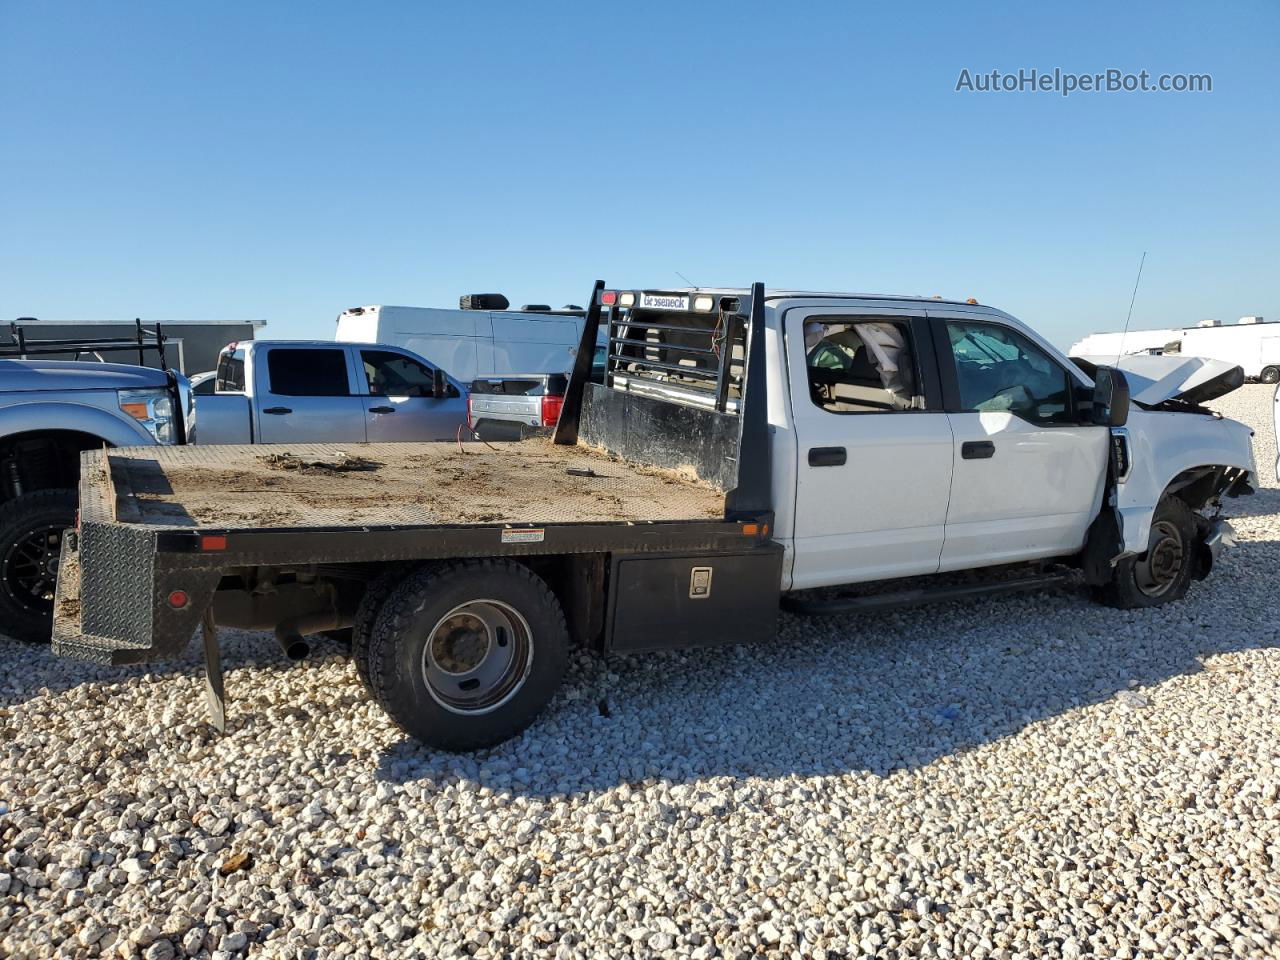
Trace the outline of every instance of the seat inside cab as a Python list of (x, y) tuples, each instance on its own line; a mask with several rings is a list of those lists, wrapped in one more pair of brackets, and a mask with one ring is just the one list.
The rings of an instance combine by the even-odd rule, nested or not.
[(810, 321), (804, 327), (807, 366), (811, 397), (815, 405), (832, 412), (847, 413), (919, 409), (923, 406), (916, 394), (914, 363), (905, 326), (894, 321), (838, 322)]

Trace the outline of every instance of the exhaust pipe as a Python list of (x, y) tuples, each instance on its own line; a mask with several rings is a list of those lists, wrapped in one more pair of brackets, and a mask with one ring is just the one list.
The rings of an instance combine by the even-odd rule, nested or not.
[(288, 659), (295, 662), (300, 661), (309, 655), (311, 648), (304, 636), (329, 630), (340, 629), (351, 626), (351, 618), (343, 615), (335, 610), (322, 612), (314, 612), (291, 617), (277, 624), (274, 630), (274, 636), (282, 651)]

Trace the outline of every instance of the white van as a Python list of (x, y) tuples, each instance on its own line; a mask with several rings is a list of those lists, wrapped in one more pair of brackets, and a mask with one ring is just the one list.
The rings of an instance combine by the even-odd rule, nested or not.
[(584, 321), (583, 312), (574, 309), (526, 311), (478, 309), (453, 309), (374, 305), (347, 309), (338, 316), (336, 341), (388, 344), (409, 350), (445, 370), (452, 378), (468, 384), (479, 375), (524, 372), (567, 372), (572, 368)]

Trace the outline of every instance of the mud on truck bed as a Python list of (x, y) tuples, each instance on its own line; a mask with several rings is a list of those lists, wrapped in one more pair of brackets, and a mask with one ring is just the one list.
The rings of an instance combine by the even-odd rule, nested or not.
[[(633, 381), (649, 367), (690, 370), (695, 389), (688, 404), (621, 388), (624, 361), (616, 359), (617, 383), (589, 384), (589, 365), (603, 303), (597, 287), (566, 406), (554, 442), (540, 437), (515, 443), (330, 444), (128, 448), (87, 452), (82, 458), (79, 528), (64, 540), (52, 639), (61, 654), (120, 664), (171, 659), (185, 650), (198, 628), (204, 636), (210, 705), (216, 725), (224, 725), (225, 711), (216, 627), (270, 630), (287, 656), (304, 656), (310, 634), (349, 630), (357, 672), (374, 698), (406, 731), (439, 748), (468, 749), (500, 742), (529, 724), (558, 687), (572, 642), (604, 650), (634, 651), (766, 638), (775, 630), (783, 550), (770, 536), (772, 521), (764, 399), (741, 401), (748, 316), (734, 297), (695, 322), (676, 350), (700, 357), (692, 367), (647, 359), (654, 352), (635, 317), (622, 332), (611, 309), (609, 330), (634, 342), (624, 372)], [(673, 379), (663, 374), (653, 383), (669, 394)], [(674, 326), (661, 313), (653, 328)], [(763, 313), (763, 289), (752, 306)]]
[(85, 476), (101, 478), (101, 485), (84, 491), (86, 505), (119, 521), (151, 527), (253, 529), (277, 527), (385, 526), (408, 525), (462, 526), (493, 523), (648, 522), (720, 518), (723, 512), (724, 492), (687, 474), (635, 464), (585, 446), (559, 446), (541, 438), (515, 443), (419, 443), (196, 446), (95, 451), (85, 458)]

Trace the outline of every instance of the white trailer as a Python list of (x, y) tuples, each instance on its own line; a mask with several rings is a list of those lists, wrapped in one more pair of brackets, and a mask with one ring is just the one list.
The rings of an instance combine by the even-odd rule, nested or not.
[(1265, 321), (1261, 316), (1248, 316), (1228, 325), (1206, 324), (1186, 328), (1091, 334), (1071, 346), (1069, 355), (1119, 358), (1127, 355), (1147, 353), (1181, 354), (1187, 356), (1223, 361), (1241, 367), (1246, 378), (1267, 383), (1280, 383), (1280, 323)]

